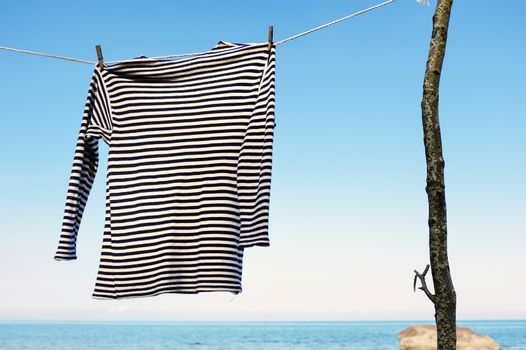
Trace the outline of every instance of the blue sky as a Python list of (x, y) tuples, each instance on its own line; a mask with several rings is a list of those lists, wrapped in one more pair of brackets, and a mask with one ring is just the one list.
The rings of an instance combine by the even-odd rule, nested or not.
[[(420, 108), (421, 92), (435, 2), (423, 7), (412, 0), (400, 0), (395, 3), (278, 47), (276, 59), (276, 121), (270, 225), (271, 247), (247, 250), (244, 263), (243, 293), (232, 299), (231, 294), (165, 295), (149, 298), (109, 301), (93, 300), (91, 296), (99, 261), (103, 227), (105, 171), (108, 146), (101, 141), (101, 163), (79, 232), (78, 260), (57, 262), (52, 259), (58, 240), (73, 153), (92, 70), (90, 65), (0, 51), (0, 102), (2, 165), (0, 176), (0, 275), (0, 319), (253, 320), (433, 319), (433, 307), (423, 294), (412, 292), (412, 269), (422, 270), (428, 261), (427, 200), (425, 192), (425, 165)], [(486, 0), (454, 2), (441, 85), (440, 114), (444, 148), (449, 231), (449, 254), (457, 297), (459, 319), (526, 318), (526, 281), (524, 277), (526, 234), (524, 226), (526, 187), (526, 87), (525, 2), (517, 0), (500, 3)], [(14, 1), (3, 3), (0, 15), (0, 45), (95, 60), (95, 45), (101, 43), (105, 59), (112, 60), (208, 50), (220, 40), (239, 42), (264, 42), (272, 24), (276, 41), (375, 4), (375, 1), (199, 1), (140, 1)]]

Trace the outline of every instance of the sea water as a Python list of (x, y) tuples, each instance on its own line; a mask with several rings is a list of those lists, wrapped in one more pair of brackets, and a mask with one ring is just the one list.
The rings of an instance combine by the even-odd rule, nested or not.
[[(325, 350), (342, 349), (351, 350), (394, 350), (399, 349), (397, 333), (411, 325), (432, 322), (414, 321), (401, 321), (297, 322), (86, 322), (20, 321), (14, 322), (0, 321), (0, 349), (5, 350), (144, 350), (210, 350), (237, 349), (258, 350), (290, 350), (294, 349)], [(522, 321), (458, 321), (456, 325), (469, 327), (479, 334), (488, 335), (495, 339), (503, 350), (526, 350), (526, 320)]]

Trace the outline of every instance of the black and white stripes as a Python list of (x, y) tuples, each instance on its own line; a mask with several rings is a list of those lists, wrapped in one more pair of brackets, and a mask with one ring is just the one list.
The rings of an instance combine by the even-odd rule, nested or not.
[(107, 66), (102, 70), (95, 68), (77, 141), (56, 260), (76, 260), (76, 240), (85, 205), (98, 167), (98, 141), (101, 137), (109, 146), (106, 186), (106, 218), (100, 262), (93, 298), (101, 299), (144, 297), (167, 293), (195, 293), (209, 291), (241, 292), (242, 259), (245, 247), (269, 246), (268, 229), (274, 123), (274, 93), (275, 47), (269, 53), (267, 44), (236, 44), (222, 41), (209, 51), (191, 58), (176, 60), (140, 60)]

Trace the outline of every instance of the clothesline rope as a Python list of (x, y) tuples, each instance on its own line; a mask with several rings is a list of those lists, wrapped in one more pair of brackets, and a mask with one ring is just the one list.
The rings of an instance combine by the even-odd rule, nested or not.
[(54, 55), (43, 53), (26, 50), (19, 49), (0, 46), (0, 49), (8, 51), (12, 51), (16, 52), (29, 54), (59, 59), (71, 61), (76, 62), (92, 64), (96, 64), (97, 62), (90, 61), (81, 59), (66, 57), (64, 56)]
[[(370, 7), (352, 14), (330, 22), (311, 29), (285, 39), (278, 41), (273, 44), (276, 46), (312, 33), (335, 24), (360, 15), (394, 2), (397, 0), (389, 0)], [(66, 60), (75, 62), (91, 64), (97, 64), (97, 62), (74, 58), (57, 55), (53, 55), (44, 53), (1, 46), (0, 49), (4, 50), (41, 56), (51, 58)], [(105, 64), (110, 64), (133, 61), (144, 60), (153, 60), (195, 56), (205, 53), (203, 52), (198, 52), (196, 53), (188, 53), (159, 56), (124, 60), (104, 61)]]
[(368, 8), (349, 15), (333, 21), (319, 26), (306, 31), (285, 39), (275, 42), (276, 46), (284, 43), (298, 38), (312, 33), (316, 31), (320, 30), (335, 24), (357, 16), (373, 10), (382, 7), (391, 3), (395, 2), (397, 0), (389, 0), (384, 2)]

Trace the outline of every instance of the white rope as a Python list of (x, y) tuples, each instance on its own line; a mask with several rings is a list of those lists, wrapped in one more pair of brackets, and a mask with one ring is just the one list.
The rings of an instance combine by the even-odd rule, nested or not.
[[(338, 23), (365, 13), (394, 2), (397, 0), (389, 0), (384, 2), (352, 14), (306, 31), (274, 43), (276, 46), (284, 43), (312, 33)], [(153, 60), (197, 56), (206, 53), (207, 51), (202, 52), (177, 54), (161, 56), (139, 58), (124, 60), (104, 61), (105, 64), (110, 64), (143, 60)], [(12, 48), (0, 46), (0, 49), (4, 50), (30, 54), (52, 58), (60, 59), (83, 63), (93, 64), (97, 64), (97, 62), (61, 56), (48, 54), (26, 50)], [(416, 0), (419, 2), (423, 0)]]
[(195, 56), (206, 53), (207, 51), (204, 52), (190, 53), (177, 54), (161, 56), (149, 57), (139, 58), (124, 60), (104, 61), (105, 64), (110, 64), (126, 62), (131, 62), (147, 60), (151, 60), (166, 59), (172, 58), (187, 57)]
[(342, 18), (333, 21), (317, 27), (306, 31), (285, 39), (275, 42), (276, 46), (284, 43), (298, 38), (304, 36), (332, 25), (346, 20), (357, 16), (378, 8), (386, 5), (396, 1), (397, 0), (389, 0), (379, 4), (360, 11)]
[(67, 60), (75, 62), (85, 63), (92, 64), (96, 64), (97, 62), (90, 61), (79, 59), (61, 56), (48, 54), (37, 52), (27, 50), (23, 50), (19, 49), (0, 46), (0, 49), (8, 51), (12, 51), (17, 52), (30, 54), (47, 57), (52, 58)]
[[(306, 31), (285, 39), (278, 41), (274, 43), (276, 46), (309, 34), (346, 20), (357, 16), (373, 10), (391, 3), (395, 2), (397, 0), (389, 0), (384, 2), (352, 14)], [(127, 62), (141, 60), (152, 60), (173, 58), (182, 57), (195, 56), (206, 53), (206, 51), (204, 52), (192, 53), (161, 56), (150, 57), (146, 58), (139, 58), (131, 60), (126, 60), (106, 61), (104, 62), (110, 64), (114, 63)]]

